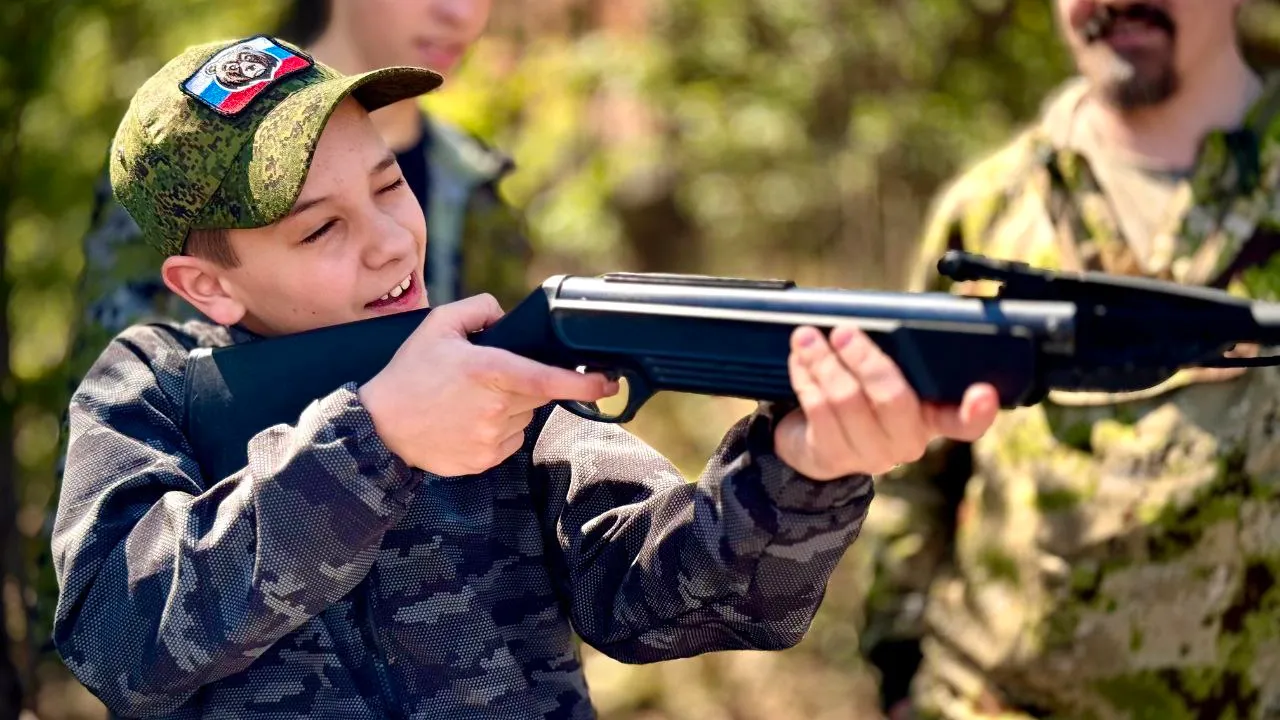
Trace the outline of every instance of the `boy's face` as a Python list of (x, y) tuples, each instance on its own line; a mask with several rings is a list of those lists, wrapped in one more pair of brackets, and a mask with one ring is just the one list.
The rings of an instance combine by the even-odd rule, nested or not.
[(349, 97), (334, 112), (319, 140), (309, 171), (290, 215), (267, 227), (229, 231), (229, 243), (239, 261), (236, 267), (221, 267), (200, 258), (170, 258), (170, 264), (201, 266), (207, 277), (179, 273), (177, 281), (189, 290), (185, 295), (220, 325), (240, 323), (259, 334), (276, 336), (428, 306), (422, 278), (427, 238), (424, 215), (393, 157), (362, 107)]
[(490, 17), (492, 0), (335, 0), (333, 7), (333, 20), (345, 26), (371, 68), (404, 65), (426, 67), (446, 75), (452, 74), (467, 50), (482, 34)]

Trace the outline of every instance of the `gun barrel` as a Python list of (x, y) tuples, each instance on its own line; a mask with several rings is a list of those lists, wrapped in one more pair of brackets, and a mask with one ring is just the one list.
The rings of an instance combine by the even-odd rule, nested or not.
[(561, 276), (553, 284), (551, 306), (554, 311), (606, 313), (636, 313), (799, 325), (808, 324), (826, 328), (850, 320), (867, 331), (887, 331), (906, 325), (917, 328), (947, 329), (966, 328), (973, 332), (999, 333), (1004, 329), (1069, 341), (1077, 306), (1072, 302), (1008, 300), (962, 297), (946, 293), (921, 293), (909, 294), (877, 291), (793, 287), (779, 281), (738, 280), (731, 283), (722, 278), (710, 278), (703, 282), (697, 275), (683, 279), (655, 281), (612, 277)]

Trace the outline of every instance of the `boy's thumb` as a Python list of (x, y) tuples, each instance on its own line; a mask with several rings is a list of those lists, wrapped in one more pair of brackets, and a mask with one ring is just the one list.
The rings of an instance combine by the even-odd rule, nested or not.
[(454, 335), (463, 337), (486, 328), (494, 323), (503, 316), (504, 312), (495, 298), (489, 294), (481, 294), (432, 308), (423, 324), (429, 333), (435, 335)]

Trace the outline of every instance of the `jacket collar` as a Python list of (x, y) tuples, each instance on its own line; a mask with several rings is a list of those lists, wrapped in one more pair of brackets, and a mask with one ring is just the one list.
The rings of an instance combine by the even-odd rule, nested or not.
[(433, 172), (445, 171), (463, 180), (464, 184), (472, 186), (495, 182), (515, 169), (514, 161), (508, 156), (488, 146), (457, 128), (442, 122), (424, 113), (423, 117), (424, 129), (429, 138), (428, 150)]

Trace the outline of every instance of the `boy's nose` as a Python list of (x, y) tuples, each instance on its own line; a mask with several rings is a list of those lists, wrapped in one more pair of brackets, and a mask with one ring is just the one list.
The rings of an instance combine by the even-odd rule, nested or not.
[(417, 253), (417, 244), (412, 232), (390, 219), (374, 224), (365, 243), (364, 256), (366, 265), (373, 268), (380, 268), (391, 263), (402, 262), (408, 258), (413, 258)]

